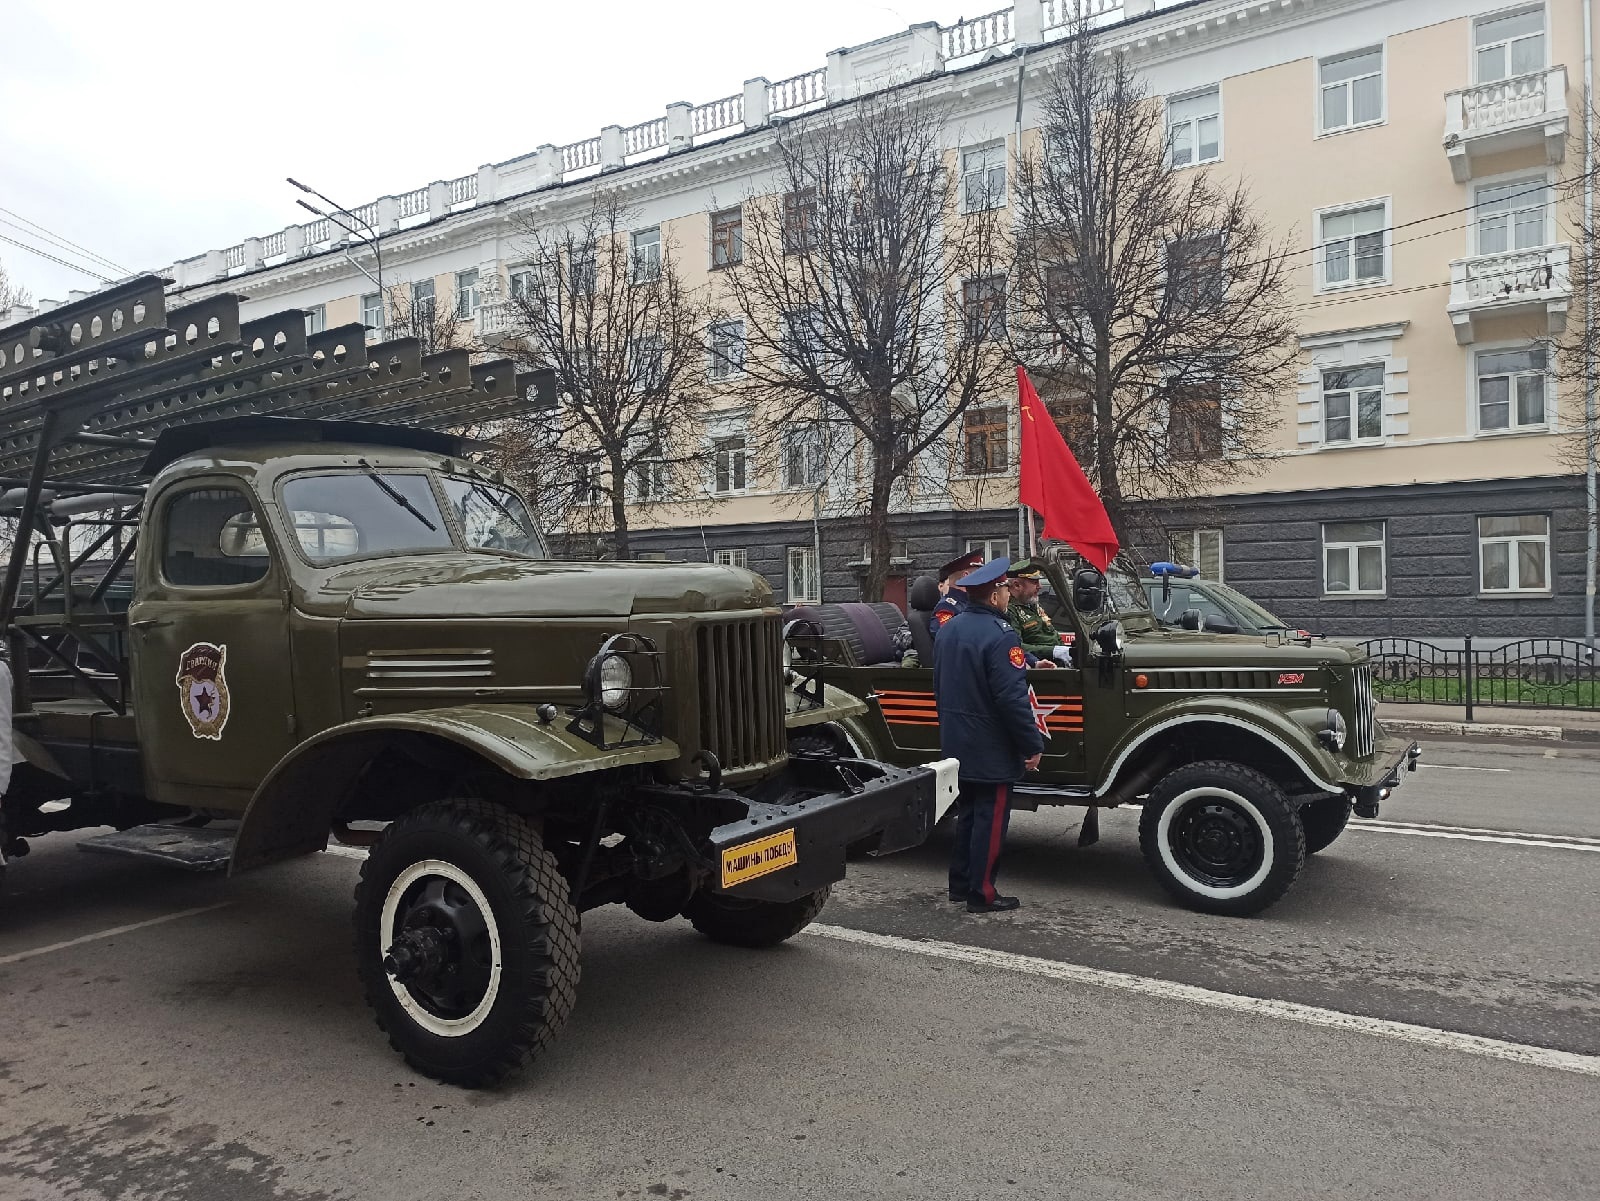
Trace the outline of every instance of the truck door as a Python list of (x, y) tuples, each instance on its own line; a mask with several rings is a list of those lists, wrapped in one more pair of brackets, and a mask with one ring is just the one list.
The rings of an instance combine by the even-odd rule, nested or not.
[(1029, 685), (1033, 689), (1036, 717), (1048, 732), (1040, 772), (1050, 783), (1077, 783), (1085, 770), (1084, 730), (1085, 704), (1082, 670), (1062, 665), (1054, 669), (1035, 668), (1027, 672)]
[(232, 478), (182, 480), (164, 491), (151, 506), (139, 549), (139, 593), (129, 612), (136, 711), (147, 788), (153, 798), (167, 802), (242, 810), (254, 789), (296, 740), (284, 570), (249, 494)]

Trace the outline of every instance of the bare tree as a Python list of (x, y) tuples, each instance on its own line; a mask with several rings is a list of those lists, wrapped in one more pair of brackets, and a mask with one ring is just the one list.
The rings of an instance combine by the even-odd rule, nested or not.
[(1018, 166), (1019, 223), (1011, 327), (1013, 342), (1103, 500), (1123, 545), (1158, 545), (1163, 538), (1161, 511), (1180, 501), (1187, 509), (1222, 483), (1260, 469), (1267, 457), (1298, 347), (1289, 306), (1285, 245), (1275, 244), (1242, 183), (1226, 184), (1205, 167), (1184, 166), (1198, 157), (1177, 128), (1170, 146), (1162, 105), (1150, 98), (1124, 57), (1098, 53), (1088, 28), (1078, 28), (1045, 85), (1040, 146)]
[(892, 506), (928, 459), (943, 459), (950, 429), (966, 409), (1006, 387), (998, 356), (1003, 328), (1004, 254), (998, 219), (1000, 198), (980, 190), (964, 197), (940, 143), (946, 114), (915, 99), (887, 97), (862, 100), (847, 111), (785, 126), (777, 134), (776, 196), (753, 197), (744, 207), (741, 253), (722, 276), (728, 298), (744, 324), (748, 346), (742, 366), (749, 391), (765, 415), (782, 414), (783, 431), (765, 442), (791, 456), (819, 455), (827, 472), (861, 460), (853, 506), (865, 513), (869, 563), (862, 586), (864, 598), (881, 599), (890, 567)]
[(704, 333), (708, 316), (703, 297), (684, 283), (672, 248), (659, 229), (633, 231), (633, 213), (615, 192), (597, 191), (588, 210), (576, 220), (553, 226), (532, 215), (519, 225), (520, 256), (531, 265), (514, 273), (506, 300), (505, 350), (556, 373), (561, 401), (511, 432), (521, 451), (518, 475), (542, 494), (570, 538), (606, 539), (617, 558), (628, 558), (632, 524), (664, 506), (691, 506), (704, 500), (702, 419), (710, 394)]
[(456, 349), (478, 351), (483, 349), (470, 322), (461, 319), (455, 294), (437, 296), (434, 281), (430, 279), (392, 285), (386, 289), (386, 316), (383, 336), (387, 339), (414, 338), (420, 340), (424, 354)]
[(31, 304), (31, 295), (28, 290), (15, 282), (11, 277), (4, 264), (0, 261), (0, 324), (5, 324), (4, 318), (13, 307)]

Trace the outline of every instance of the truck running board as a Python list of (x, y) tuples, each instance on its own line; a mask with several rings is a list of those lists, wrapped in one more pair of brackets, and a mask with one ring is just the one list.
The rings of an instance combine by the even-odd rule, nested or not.
[(76, 845), (84, 852), (126, 856), (160, 862), (189, 871), (205, 872), (226, 870), (230, 859), (236, 830), (232, 824), (216, 829), (154, 824), (147, 824), (82, 840)]

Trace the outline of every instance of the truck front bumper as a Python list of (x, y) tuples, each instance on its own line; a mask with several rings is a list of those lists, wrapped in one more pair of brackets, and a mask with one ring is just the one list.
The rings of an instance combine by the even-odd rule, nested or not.
[(751, 900), (786, 901), (813, 892), (846, 876), (846, 848), (862, 847), (872, 853), (886, 853), (921, 844), (957, 797), (957, 761), (948, 759), (918, 768), (898, 769), (875, 761), (823, 755), (794, 755), (783, 778), (759, 800), (746, 800), (747, 815), (714, 828), (709, 836), (715, 867), (708, 884), (713, 890)]
[(1421, 746), (1413, 741), (1408, 744), (1402, 740), (1385, 738), (1373, 760), (1371, 769), (1362, 780), (1347, 784), (1345, 791), (1352, 798), (1354, 815), (1365, 818), (1374, 818), (1378, 816), (1380, 805), (1400, 784), (1406, 771), (1416, 771), (1421, 754)]

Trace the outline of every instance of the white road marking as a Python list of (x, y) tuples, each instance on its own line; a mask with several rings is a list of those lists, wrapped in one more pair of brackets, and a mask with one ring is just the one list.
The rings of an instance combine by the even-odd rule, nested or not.
[(1421, 763), (1420, 767), (1427, 770), (1454, 770), (1509, 773), (1512, 769), (1505, 768), (1439, 764), (1435, 763)]
[(1475, 841), (1498, 844), (1595, 852), (1600, 852), (1600, 839), (1583, 836), (1551, 835), (1488, 829), (1387, 822), (1352, 818), (1347, 829), (1365, 832)]
[(216, 910), (230, 905), (232, 901), (223, 901), (215, 904), (188, 909), (141, 921), (111, 928), (60, 942), (0, 956), (0, 967), (38, 956), (99, 940)]
[(1383, 1037), (1431, 1047), (1600, 1078), (1600, 1056), (1586, 1055), (1317, 1007), (1293, 1002), (1226, 993), (1207, 988), (973, 946), (935, 940), (918, 940), (814, 923), (804, 933), (850, 943), (1042, 977), (1060, 981), (1122, 991), (1373, 1036)]

